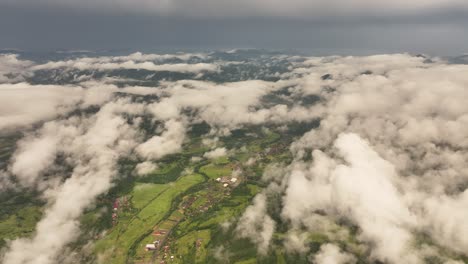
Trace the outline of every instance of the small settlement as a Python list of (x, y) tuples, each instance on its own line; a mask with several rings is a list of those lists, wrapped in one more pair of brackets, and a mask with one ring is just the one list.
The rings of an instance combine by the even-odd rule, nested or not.
[(224, 176), (216, 179), (216, 181), (222, 183), (225, 188), (229, 186), (233, 186), (234, 187), (238, 185), (236, 184), (238, 180), (237, 178), (228, 176)]
[[(191, 195), (184, 197), (179, 205), (179, 209), (177, 210), (167, 219), (155, 226), (153, 233), (154, 239), (153, 243), (147, 244), (145, 246), (145, 251), (152, 251), (154, 254), (154, 260), (160, 264), (172, 262), (175, 258), (170, 245), (177, 242), (172, 240), (170, 236), (172, 229), (186, 217), (191, 217), (197, 214), (203, 213), (210, 209), (214, 203), (229, 194), (231, 189), (236, 187), (240, 183), (240, 179), (238, 177), (228, 176), (224, 176), (216, 179), (211, 186), (210, 186), (200, 194)], [(202, 244), (202, 239), (200, 238), (195, 241), (198, 249)], [(222, 187), (217, 187), (219, 183)]]

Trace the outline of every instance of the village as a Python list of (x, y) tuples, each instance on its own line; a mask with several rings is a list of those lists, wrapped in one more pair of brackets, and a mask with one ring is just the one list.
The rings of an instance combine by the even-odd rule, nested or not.
[[(186, 227), (213, 209), (216, 211), (220, 202), (231, 196), (236, 187), (249, 180), (249, 175), (254, 175), (252, 168), (253, 164), (266, 161), (283, 151), (284, 145), (276, 143), (249, 157), (241, 160), (234, 158), (227, 161), (221, 160), (213, 162), (202, 162), (199, 166), (194, 168), (193, 173), (203, 176), (206, 180), (194, 190), (186, 193), (179, 197), (168, 215), (154, 225), (151, 231), (135, 245), (136, 254), (133, 263), (160, 263), (184, 263), (188, 254), (196, 258), (204, 259), (207, 244), (212, 240), (208, 229), (199, 229), (195, 227), (182, 232), (179, 230), (187, 230)], [(120, 226), (119, 219), (127, 221), (133, 209), (133, 198), (129, 196), (122, 196), (112, 200), (112, 226)]]
[[(177, 243), (171, 235), (174, 228), (187, 217), (190, 218), (204, 213), (214, 206), (216, 203), (230, 195), (231, 190), (241, 183), (240, 177), (234, 177), (231, 175), (226, 175), (215, 179), (208, 182), (206, 188), (196, 193), (188, 195), (182, 198), (182, 200), (177, 209), (165, 220), (155, 226), (152, 234), (154, 239), (153, 242), (145, 245), (144, 250), (153, 254), (152, 259), (152, 263), (158, 263), (163, 264), (172, 262), (178, 260), (180, 261), (180, 256), (175, 255), (173, 248), (173, 245)], [(203, 244), (203, 238), (196, 237), (195, 247), (197, 251)]]

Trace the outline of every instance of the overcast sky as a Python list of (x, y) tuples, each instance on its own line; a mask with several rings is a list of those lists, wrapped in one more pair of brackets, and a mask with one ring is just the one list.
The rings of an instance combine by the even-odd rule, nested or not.
[(92, 50), (126, 49), (148, 51), (162, 49), (205, 49), (250, 48), (295, 49), (317, 54), (362, 54), (396, 52), (426, 53), (440, 55), (454, 55), (468, 52), (468, 1), (462, 0), (296, 0), (283, 1), (275, 0), (79, 0), (0, 0), (0, 48), (13, 48), (27, 50), (83, 49)]

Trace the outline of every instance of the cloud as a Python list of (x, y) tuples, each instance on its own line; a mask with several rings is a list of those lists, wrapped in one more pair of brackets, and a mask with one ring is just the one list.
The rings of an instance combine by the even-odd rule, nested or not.
[(8, 83), (0, 84), (0, 130), (9, 131), (20, 128), (26, 128), (39, 122), (51, 120), (64, 115), (76, 109), (83, 109), (93, 105), (96, 106), (110, 100), (116, 92), (127, 94), (146, 95), (159, 93), (156, 89), (145, 87), (128, 87), (118, 88), (117, 86), (95, 81), (88, 81), (75, 85), (34, 85), (24, 82), (13, 84)]
[(84, 92), (81, 88), (75, 87), (68, 87), (49, 85), (39, 85), (35, 86), (25, 83), (19, 83), (17, 84), (0, 84), (0, 92), (3, 96), (0, 96), (0, 111), (2, 114), (0, 117), (0, 129), (6, 129), (21, 126), (26, 126), (42, 120), (51, 119), (74, 108), (74, 105), (79, 103)]
[[(58, 146), (57, 145), (59, 140), (55, 136), (53, 131), (56, 127), (51, 124), (47, 124), (44, 128), (44, 133), (38, 137), (32, 136), (23, 139), (19, 142), (13, 158), (10, 170), (17, 178), (23, 186), (33, 186), (40, 174), (49, 168), (55, 161), (55, 157), (57, 153)], [(45, 132), (46, 130), (50, 131)]]
[[(156, 94), (163, 98), (150, 105), (149, 110), (157, 119), (167, 120), (179, 118), (182, 110), (198, 111), (197, 121), (205, 121), (215, 128), (222, 127), (229, 130), (244, 124), (281, 123), (286, 120), (293, 121), (303, 121), (312, 119), (317, 116), (310, 114), (307, 108), (299, 106), (276, 105), (269, 108), (255, 109), (260, 103), (263, 96), (288, 84), (288, 83), (275, 83), (258, 80), (219, 84), (203, 81), (185, 80), (174, 82), (163, 82), (159, 90), (145, 87), (130, 87), (118, 88), (112, 85), (88, 79), (93, 76), (87, 76), (81, 80), (80, 86), (38, 85), (32, 85), (27, 83), (9, 84), (0, 85), (0, 90), (10, 98), (3, 97), (1, 111), (9, 114), (0, 118), (4, 119), (1, 126), (10, 127), (26, 126), (39, 121), (48, 120), (56, 117), (58, 113), (65, 113), (79, 104), (83, 107), (104, 102), (110, 98), (114, 92), (122, 92), (134, 94)], [(136, 53), (128, 56), (83, 58), (66, 61), (57, 61), (44, 64), (33, 64), (26, 70), (33, 72), (44, 69), (62, 68), (66, 71), (76, 68), (81, 69), (107, 69), (139, 65), (145, 63), (154, 63), (146, 60), (171, 59), (205, 58), (203, 54), (189, 54), (161, 55)], [(199, 63), (194, 64), (172, 64), (154, 65), (172, 71), (185, 71), (185, 67), (192, 68), (194, 73), (202, 72), (206, 70), (217, 70), (215, 64), (206, 67)], [(29, 102), (23, 107), (13, 102), (20, 100)], [(134, 60), (143, 62), (135, 63)]]
[[(77, 58), (64, 61), (50, 61), (46, 63), (33, 65), (30, 62), (30, 71), (35, 71), (61, 69), (65, 71), (75, 70), (89, 70), (108, 71), (122, 69), (138, 69), (158, 72), (163, 71), (189, 73), (214, 72), (219, 70), (219, 65), (201, 62), (191, 63), (181, 63), (186, 62), (192, 59), (199, 60), (204, 60), (210, 57), (206, 54), (198, 53), (162, 54), (144, 54), (140, 52), (136, 52), (127, 56), (112, 56), (90, 57)], [(14, 61), (15, 57), (12, 54), (8, 61)], [(28, 61), (22, 61), (23, 65)]]
[(104, 85), (91, 82), (82, 86), (54, 85), (32, 85), (28, 83), (22, 82), (15, 84), (0, 84), (0, 129), (5, 130), (10, 130), (22, 127), (27, 127), (41, 121), (50, 120), (60, 115), (64, 115), (73, 110), (82, 107), (84, 108), (93, 105), (99, 105), (111, 98), (113, 93), (117, 91), (118, 87), (111, 85)]
[(210, 159), (214, 159), (222, 157), (227, 155), (227, 151), (226, 148), (222, 147), (224, 148), (217, 148), (211, 151), (204, 153), (203, 157)]
[(442, 242), (458, 252), (464, 253), (468, 247), (468, 240), (466, 236), (466, 226), (463, 221), (467, 216), (466, 210), (464, 210), (468, 204), (468, 191), (466, 190), (459, 194), (454, 196), (444, 195), (440, 197), (433, 197), (429, 198), (424, 202), (423, 206), (427, 213), (430, 217), (425, 218), (426, 227), (435, 239), (437, 241)]
[(330, 1), (318, 0), (314, 1), (296, 0), (286, 3), (282, 1), (274, 0), (257, 0), (251, 1), (245, 0), (241, 0), (234, 3), (226, 0), (217, 1), (213, 0), (198, 0), (192, 1), (174, 0), (170, 1), (166, 0), (157, 2), (142, 0), (133, 1), (123, 0), (114, 1), (106, 0), (90, 1), (92, 0), (78, 1), (52, 0), (35, 1), (27, 0), (14, 1), (12, 0), (6, 0), (6, 3), (20, 5), (51, 5), (70, 8), (77, 7), (85, 9), (96, 8), (100, 10), (126, 12), (139, 12), (166, 15), (180, 15), (201, 17), (202, 16), (216, 17), (229, 16), (256, 16), (308, 17), (332, 15), (336, 16), (341, 15), (402, 14), (417, 14), (446, 9), (457, 9), (466, 10), (468, 6), (465, 1), (459, 0), (449, 0), (445, 1), (431, 0), (421, 0), (413, 1), (409, 3), (403, 0), (389, 1), (353, 0), (349, 1), (335, 0)]
[(145, 175), (154, 171), (159, 168), (158, 167), (158, 166), (152, 162), (150, 161), (147, 161), (137, 164), (136, 168), (135, 168), (137, 175)]
[(372, 255), (377, 259), (394, 263), (406, 258), (406, 263), (415, 263), (416, 256), (407, 251), (412, 239), (410, 229), (416, 224), (415, 219), (405, 204), (402, 196), (397, 190), (394, 184), (397, 176), (395, 170), (391, 164), (381, 158), (368, 144), (355, 134), (341, 134), (337, 139), (334, 144), (338, 151), (338, 155), (342, 157), (346, 163), (341, 164), (318, 151), (314, 152), (314, 162), (309, 169), (299, 168), (293, 169), (289, 179), (282, 216), (294, 223), (305, 223), (314, 211), (322, 210), (329, 214), (348, 218), (357, 224), (361, 229), (361, 233), (358, 238), (372, 243), (374, 247)]
[(18, 55), (14, 54), (0, 54), (0, 84), (5, 83), (18, 82), (23, 80), (26, 75), (27, 77), (30, 73), (25, 70), (34, 63), (31, 61), (18, 59)]
[(216, 247), (213, 254), (215, 259), (221, 262), (225, 263), (229, 263), (229, 260), (230, 254), (228, 250), (224, 248), (225, 247), (221, 245), (221, 246)]
[[(317, 95), (322, 99), (308, 111), (320, 116), (320, 125), (292, 144), (291, 149), (295, 161), (288, 166), (282, 181), (287, 184), (278, 184), (277, 177), (264, 177), (270, 180), (270, 190), (285, 194), (282, 200), (282, 217), (289, 223), (290, 233), (286, 246), (291, 250), (301, 249), (305, 242), (296, 234), (302, 230), (330, 234), (326, 226), (317, 227), (317, 220), (326, 216), (331, 222), (346, 218), (359, 227), (357, 238), (361, 243), (370, 247), (368, 258), (393, 263), (423, 263), (429, 253), (421, 249), (415, 242), (419, 233), (430, 234), (432, 241), (455, 252), (466, 252), (466, 241), (462, 239), (466, 224), (461, 220), (466, 217), (461, 209), (466, 203), (466, 184), (467, 137), (463, 132), (467, 127), (468, 109), (462, 98), (466, 98), (468, 80), (463, 72), (467, 70), (466, 65), (450, 65), (437, 58), (429, 59), (402, 54), (361, 57), (339, 57), (313, 58), (297, 63), (289, 82), (296, 85), (292, 92), (298, 96)], [(303, 158), (312, 155), (312, 161)]]
[(314, 256), (314, 263), (321, 264), (349, 264), (356, 263), (356, 258), (353, 256), (347, 253), (341, 251), (340, 248), (335, 245), (331, 244), (325, 244), (320, 247), (320, 251)]
[(289, 107), (283, 104), (276, 105), (270, 108), (260, 107), (262, 97), (289, 84), (280, 82), (277, 83), (255, 80), (216, 84), (211, 82), (190, 80), (182, 80), (163, 84), (164, 98), (159, 101), (154, 103), (149, 106), (150, 110), (156, 117), (164, 120), (177, 118), (182, 110), (197, 111), (196, 120), (204, 121), (210, 125), (214, 129), (218, 128), (230, 130), (246, 124), (283, 123), (312, 120), (317, 117), (305, 107), (297, 106)]
[[(119, 113), (121, 107), (128, 106), (128, 101), (117, 101), (105, 104), (97, 114), (85, 120), (80, 120), (73, 117), (62, 121), (51, 121), (51, 126), (55, 126), (54, 130), (43, 128), (36, 139), (27, 139), (29, 144), (41, 146), (46, 138), (54, 137), (55, 140), (61, 142), (55, 146), (64, 156), (69, 157), (68, 162), (74, 167), (69, 177), (64, 178), (65, 175), (54, 175), (53, 179), (44, 180), (43, 185), (48, 184), (45, 195), (49, 202), (43, 217), (37, 225), (35, 234), (30, 238), (20, 238), (11, 242), (9, 249), (2, 262), (7, 264), (28, 263), (38, 263), (43, 264), (56, 262), (64, 246), (73, 241), (79, 235), (79, 217), (86, 208), (94, 202), (97, 196), (107, 191), (112, 186), (112, 181), (117, 174), (117, 164), (118, 158), (129, 154), (136, 144), (138, 137), (136, 129), (130, 125), (126, 121)], [(26, 149), (20, 149), (14, 164), (25, 165), (31, 157), (31, 151), (36, 151), (37, 147), (32, 150)], [(31, 175), (34, 179), (38, 173), (44, 169), (44, 165), (36, 165), (28, 171), (19, 170), (23, 178)], [(34, 183), (30, 180), (24, 183)], [(54, 154), (50, 152), (49, 157)], [(24, 251), (25, 246), (28, 250)]]
[[(4, 258), (4, 263), (53, 263), (58, 261), (60, 251), (79, 235), (79, 217), (87, 207), (91, 205), (97, 196), (106, 192), (111, 186), (117, 175), (117, 160), (134, 152), (148, 160), (156, 160), (181, 150), (188, 124), (204, 121), (226, 132), (245, 123), (259, 124), (273, 120), (280, 122), (285, 119), (288, 109), (284, 107), (279, 110), (259, 109), (252, 108), (259, 103), (262, 96), (276, 88), (273, 83), (260, 81), (250, 81), (235, 83), (218, 84), (200, 81), (164, 82), (158, 90), (141, 87), (118, 87), (91, 80), (75, 86), (43, 85), (32, 85), (27, 83), (9, 84), (2, 84), (2, 93), (11, 95), (2, 107), (2, 118), (12, 121), (4, 126), (10, 129), (22, 126), (27, 126), (43, 121), (36, 131), (27, 132), (27, 136), (20, 141), (7, 172), (2, 177), (2, 181), (12, 175), (17, 178), (22, 186), (40, 191), (48, 202), (44, 216), (36, 227), (36, 233), (30, 238), (20, 238), (11, 242)], [(139, 127), (140, 116), (149, 114), (153, 117), (153, 121), (161, 124), (151, 137), (145, 141)], [(259, 246), (260, 250), (266, 250), (275, 225), (269, 216), (261, 219), (265, 224)], [(131, 100), (112, 96), (117, 92), (140, 95), (155, 94), (159, 97), (152, 103), (138, 103)], [(95, 113), (69, 116), (65, 115), (75, 109), (84, 109), (92, 105), (97, 106), (99, 110)], [(70, 173), (60, 168), (61, 164), (54, 163), (57, 156), (63, 157), (66, 165), (73, 169)], [(138, 165), (137, 170), (146, 172), (153, 167), (147, 161)], [(206, 156), (226, 155), (226, 149), (221, 148)], [(12, 98), (29, 104), (23, 108), (11, 102)], [(23, 245), (29, 248), (27, 255), (22, 251)], [(285, 116), (280, 118), (275, 114), (280, 112)], [(127, 118), (131, 118), (134, 122), (127, 122)], [(251, 218), (246, 216), (247, 222)]]
[(210, 56), (204, 53), (187, 53), (165, 54), (147, 54), (140, 52), (136, 52), (125, 56), (110, 56), (92, 57), (80, 58), (75, 61), (106, 63), (107, 62), (121, 62), (132, 61), (141, 62), (145, 61), (162, 62), (170, 60), (175, 60), (188, 61), (192, 59), (200, 59), (205, 60), (209, 58)]
[(378, 156), (361, 138), (354, 134), (341, 134), (334, 144), (349, 165), (338, 165), (332, 173), (332, 199), (340, 213), (356, 221), (362, 230), (360, 238), (376, 244), (372, 253), (377, 259), (397, 263), (403, 259), (408, 263), (418, 263), (418, 257), (406, 251), (410, 244), (412, 236), (410, 230), (416, 223), (414, 217), (404, 203), (403, 198), (394, 185), (397, 175), (392, 165)]
[(239, 237), (248, 238), (256, 244), (260, 254), (266, 254), (268, 251), (270, 242), (275, 229), (276, 224), (266, 213), (266, 196), (263, 194), (258, 194), (254, 199), (253, 204), (248, 207), (247, 208), (239, 220), (238, 224), (236, 228)]
[(153, 159), (157, 160), (166, 155), (175, 153), (181, 150), (182, 144), (185, 138), (186, 129), (183, 123), (179, 121), (173, 120), (169, 120), (164, 124), (165, 130), (160, 136), (155, 136), (140, 145), (136, 148), (136, 152), (142, 157), (149, 159)]
[(62, 68), (67, 70), (71, 69), (86, 70), (93, 70), (106, 71), (122, 69), (138, 69), (158, 72), (159, 71), (163, 71), (187, 73), (214, 72), (219, 70), (219, 66), (213, 64), (203, 63), (185, 64), (187, 63), (167, 64), (157, 64), (148, 61), (139, 63), (130, 60), (130, 61), (121, 62), (117, 63), (113, 62), (100, 63), (96, 62), (70, 61), (64, 61), (50, 62), (32, 67), (33, 71), (45, 70), (58, 69)]
[[(293, 158), (291, 164), (273, 165), (266, 168), (262, 179), (267, 185), (241, 216), (236, 227), (239, 236), (253, 241), (262, 255), (270, 249), (273, 234), (279, 224), (286, 233), (284, 248), (290, 251), (304, 253), (309, 250), (307, 233), (311, 232), (325, 234), (330, 241), (317, 255), (310, 257), (315, 261), (353, 261), (349, 254), (360, 254), (360, 258), (391, 263), (424, 263), (426, 256), (437, 256), (448, 262), (452, 253), (464, 254), (468, 249), (466, 215), (463, 210), (468, 204), (466, 185), (468, 179), (466, 165), (468, 158), (468, 107), (465, 101), (468, 96), (468, 65), (451, 65), (438, 58), (394, 54), (362, 57), (291, 58), (292, 67), (276, 82), (254, 80), (226, 83), (186, 80), (172, 82), (164, 81), (156, 88), (126, 86), (122, 88), (93, 80), (70, 86), (48, 85), (32, 85), (24, 82), (0, 84), (0, 125), (3, 130), (27, 126), (42, 121), (34, 131), (26, 131), (6, 171), (0, 172), (1, 186), (10, 186), (9, 177), (15, 176), (21, 185), (39, 190), (49, 204), (34, 236), (12, 241), (4, 263), (55, 263), (61, 249), (74, 240), (79, 233), (78, 218), (98, 195), (105, 193), (116, 179), (118, 159), (135, 153), (145, 160), (136, 169), (149, 172), (154, 161), (181, 151), (191, 125), (205, 122), (212, 128), (206, 137), (215, 138), (247, 125), (276, 124), (284, 129), (292, 122), (307, 122), (320, 119), (320, 125), (296, 139), (290, 147)], [(284, 103), (266, 104), (264, 98), (285, 91)], [(143, 132), (139, 125), (144, 116), (157, 126), (156, 131)], [(85, 108), (92, 105), (97, 106), (96, 113), (67, 116), (72, 110)], [(53, 160), (58, 156), (65, 157), (65, 162), (73, 170), (65, 174)], [(117, 92), (139, 95), (153, 95), (141, 100), (112, 96)], [(158, 56), (135, 54), (129, 56), (138, 64), (147, 59), (158, 60)], [(227, 154), (224, 147), (205, 153), (205, 157), (211, 158)], [(108, 57), (104, 63), (121, 64), (129, 58)], [(321, 99), (307, 106), (297, 100), (312, 96)], [(352, 243), (346, 254), (331, 244)], [(428, 236), (428, 243), (417, 240), (421, 234)], [(215, 147), (216, 141), (205, 140), (206, 144)], [(356, 227), (356, 233), (350, 234), (349, 225)], [(277, 197), (277, 203), (269, 204), (271, 197)]]

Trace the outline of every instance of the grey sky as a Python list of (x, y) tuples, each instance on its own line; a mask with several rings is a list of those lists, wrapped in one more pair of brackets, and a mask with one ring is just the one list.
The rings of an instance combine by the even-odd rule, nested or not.
[(468, 52), (468, 0), (400, 0), (386, 1), (364, 0), (292, 0), (288, 1), (270, 0), (243, 0), (237, 1), (215, 0), (79, 0), (0, 0), (0, 48), (14, 48), (30, 50), (79, 49), (97, 50), (102, 49), (155, 50), (164, 48), (181, 49), (244, 48), (296, 49), (318, 54), (361, 54), (391, 52), (405, 52), (453, 55)]

